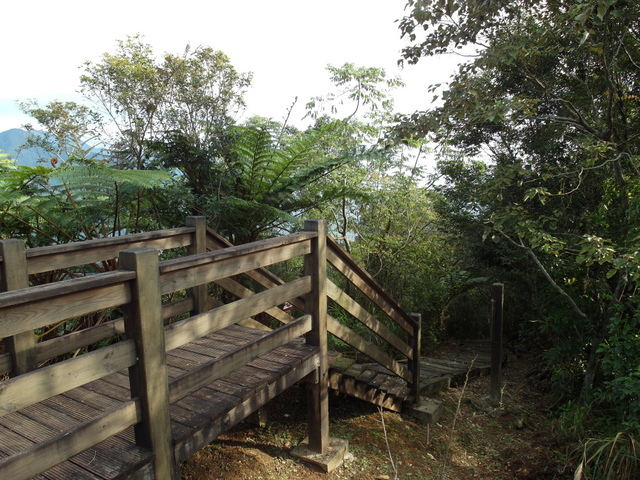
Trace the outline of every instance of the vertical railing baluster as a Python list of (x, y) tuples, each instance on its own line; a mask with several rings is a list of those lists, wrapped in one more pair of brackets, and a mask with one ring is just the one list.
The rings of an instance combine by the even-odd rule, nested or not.
[(312, 241), (312, 252), (305, 257), (305, 275), (312, 276), (312, 290), (306, 299), (307, 312), (312, 315), (312, 330), (307, 336), (307, 343), (319, 347), (320, 351), (320, 364), (314, 381), (308, 384), (309, 426), (309, 448), (313, 451), (323, 454), (329, 447), (328, 378), (327, 347), (327, 306), (326, 283), (327, 268), (326, 263), (326, 222), (322, 220), (306, 220), (304, 230), (317, 232), (317, 236)]
[[(188, 254), (192, 255), (206, 252), (206, 218), (203, 216), (191, 216), (186, 218), (186, 226), (195, 228), (195, 232), (192, 236), (192, 242), (188, 249)], [(194, 307), (193, 314), (198, 314), (206, 311), (211, 308), (209, 300), (207, 284), (194, 286), (190, 294), (194, 301)]]
[(178, 478), (172, 443), (169, 402), (168, 376), (166, 362), (164, 327), (162, 317), (159, 278), (159, 263), (157, 250), (149, 248), (136, 248), (122, 251), (120, 255), (120, 268), (136, 271), (136, 278), (132, 283), (132, 301), (125, 308), (124, 314), (126, 337), (135, 340), (138, 362), (129, 369), (131, 396), (140, 398), (142, 410), (142, 421), (135, 426), (136, 444), (153, 451), (155, 478), (168, 480)]
[(504, 285), (499, 283), (492, 284), (492, 318), (491, 341), (491, 365), (490, 398), (492, 404), (497, 405), (500, 403), (501, 395), (502, 369), (502, 359), (503, 355), (502, 350), (503, 322)]
[[(0, 291), (9, 291), (28, 287), (28, 276), (24, 241), (15, 239), (0, 240), (0, 254), (3, 258), (0, 274)], [(30, 330), (4, 339), (6, 349), (11, 353), (12, 363), (11, 376), (17, 376), (36, 369), (36, 338), (34, 332)]]
[(412, 349), (413, 357), (409, 362), (409, 366), (412, 376), (412, 381), (410, 386), (414, 400), (415, 405), (420, 405), (420, 372), (421, 364), (420, 366), (421, 352), (421, 314), (417, 313), (413, 313), (409, 316), (415, 321), (414, 334), (409, 337), (409, 347)]

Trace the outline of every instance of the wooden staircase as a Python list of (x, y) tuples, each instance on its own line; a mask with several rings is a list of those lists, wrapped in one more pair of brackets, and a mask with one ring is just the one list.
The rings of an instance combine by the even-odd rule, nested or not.
[[(336, 352), (331, 352), (329, 371), (329, 385), (331, 389), (395, 412), (409, 411), (415, 402), (413, 391), (408, 387), (407, 383), (387, 369), (376, 363), (356, 363), (355, 359), (344, 356)], [(488, 342), (474, 342), (468, 352), (437, 357), (420, 358), (420, 376), (419, 393), (420, 397), (428, 397), (444, 389), (464, 382), (465, 378), (489, 374), (491, 365)], [(434, 418), (439, 417), (442, 406), (438, 405)]]
[[(235, 247), (207, 228), (203, 217), (188, 217), (186, 227), (25, 250), (22, 240), (0, 240), (0, 333), (5, 351), (0, 356), (0, 374), (12, 377), (0, 381), (0, 428), (12, 433), (0, 437), (0, 478), (27, 479), (40, 472), (64, 468), (87, 471), (98, 467), (86, 454), (102, 442), (123, 441), (134, 450), (154, 451), (153, 457), (135, 458), (118, 473), (112, 468), (119, 455), (106, 449), (100, 464), (112, 473), (93, 472), (84, 477), (63, 473), (45, 478), (172, 478), (179, 462), (303, 378), (309, 387), (309, 450), (323, 454), (335, 449), (334, 459), (345, 457), (346, 441), (334, 449), (334, 439), (330, 439), (327, 387), (393, 411), (419, 411), (422, 419), (436, 420), (442, 410), (438, 402), (424, 402), (421, 396), (465, 378), (473, 364), (473, 375), (487, 370), (486, 352), (465, 357), (421, 358), (421, 315), (406, 313), (369, 274), (325, 232), (324, 221), (305, 221), (306, 231)], [(30, 410), (69, 397), (82, 390), (93, 399), (96, 394), (87, 386), (115, 378), (120, 383), (103, 391), (106, 410), (69, 422), (45, 425), (46, 437), (34, 426), (33, 436), (19, 425)], [(97, 312), (109, 312), (108, 318), (36, 343), (36, 332), (90, 316)], [(297, 279), (285, 282), (264, 267), (301, 258), (304, 268)], [(326, 352), (330, 334), (372, 362), (361, 365), (345, 355)], [(46, 272), (59, 272), (60, 281), (29, 287), (30, 283)], [(225, 334), (203, 349), (199, 342), (213, 333)], [(176, 257), (160, 261), (159, 252), (178, 248)], [(14, 434), (27, 439), (17, 451)], [(286, 302), (295, 306), (291, 312), (278, 308)], [(200, 401), (220, 409), (211, 412), (200, 405)], [(290, 352), (304, 350), (301, 359)], [(122, 399), (111, 396), (124, 389)], [(50, 415), (36, 415), (45, 423)], [(275, 329), (264, 333), (266, 323)], [(223, 343), (232, 349), (225, 353)]]

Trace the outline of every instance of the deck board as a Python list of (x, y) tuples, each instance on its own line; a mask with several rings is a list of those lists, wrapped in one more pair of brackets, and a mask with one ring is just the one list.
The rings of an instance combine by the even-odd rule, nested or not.
[[(407, 383), (399, 377), (377, 363), (359, 364), (354, 364), (342, 358), (333, 351), (329, 356), (333, 360), (329, 370), (330, 388), (365, 401), (396, 411), (402, 411), (403, 405), (411, 402), (413, 398), (411, 390), (407, 387)], [(468, 371), (471, 376), (489, 373), (490, 366), (490, 357), (482, 352), (490, 348), (482, 343), (476, 343), (471, 352), (434, 358), (422, 358), (420, 364), (420, 373), (421, 391), (433, 383), (434, 379), (446, 378), (450, 380), (442, 384), (452, 384), (464, 378)]]
[[(183, 460), (312, 371), (317, 365), (318, 348), (307, 345), (301, 339), (282, 346), (171, 405), (171, 429), (178, 458)], [(0, 418), (0, 459), (23, 452), (33, 446), (98, 415), (130, 398), (128, 370), (123, 370)], [(151, 452), (135, 445), (133, 427), (129, 428), (33, 478), (47, 480), (106, 480), (148, 478), (151, 471)], [(237, 326), (232, 326), (170, 351), (167, 356), (168, 375), (170, 379), (222, 355), (265, 336), (265, 332)]]

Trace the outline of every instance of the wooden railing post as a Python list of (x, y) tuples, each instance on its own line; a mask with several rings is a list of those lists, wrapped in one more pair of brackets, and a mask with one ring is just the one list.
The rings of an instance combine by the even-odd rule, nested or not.
[(307, 336), (307, 344), (320, 347), (320, 364), (313, 382), (308, 384), (308, 412), (309, 422), (308, 429), (310, 450), (323, 454), (328, 450), (330, 441), (329, 434), (327, 339), (327, 306), (326, 283), (327, 274), (326, 257), (326, 220), (306, 220), (304, 226), (305, 231), (312, 231), (317, 232), (317, 237), (312, 240), (312, 248), (311, 253), (305, 257), (305, 275), (312, 276), (312, 289), (306, 299), (307, 313), (312, 314), (312, 329)]
[[(0, 291), (9, 291), (28, 287), (28, 276), (24, 241), (16, 239), (0, 240), (0, 255), (4, 259), (1, 265)], [(35, 351), (36, 339), (34, 331), (27, 331), (4, 339), (6, 349), (11, 353), (12, 363), (11, 376), (17, 376), (36, 369), (36, 355)]]
[(412, 376), (411, 388), (414, 399), (414, 405), (420, 405), (420, 370), (421, 366), (420, 362), (421, 356), (421, 314), (417, 313), (413, 313), (409, 316), (415, 321), (415, 329), (413, 335), (410, 335), (409, 342), (409, 346), (413, 353), (413, 357), (409, 363), (409, 366)]
[(154, 452), (154, 470), (156, 479), (171, 479), (178, 478), (172, 443), (169, 403), (169, 394), (165, 347), (164, 327), (161, 311), (161, 300), (159, 280), (159, 263), (157, 250), (149, 248), (135, 248), (122, 251), (120, 255), (120, 264), (122, 269), (136, 271), (136, 278), (132, 283), (132, 301), (126, 307), (124, 312), (126, 336), (135, 340), (138, 362), (129, 369), (131, 394), (133, 398), (138, 397), (141, 401), (142, 421), (135, 426), (136, 443)]
[[(189, 255), (192, 255), (206, 252), (206, 217), (202, 216), (189, 216), (186, 220), (186, 226), (195, 228), (195, 232), (192, 236), (192, 242), (188, 249)], [(191, 295), (194, 301), (194, 308), (193, 313), (198, 314), (206, 311), (211, 308), (206, 284), (196, 286), (191, 289)]]
[(499, 283), (492, 284), (492, 318), (491, 341), (491, 369), (490, 392), (490, 400), (493, 405), (499, 405), (501, 395), (502, 363), (503, 312), (504, 294), (504, 285)]

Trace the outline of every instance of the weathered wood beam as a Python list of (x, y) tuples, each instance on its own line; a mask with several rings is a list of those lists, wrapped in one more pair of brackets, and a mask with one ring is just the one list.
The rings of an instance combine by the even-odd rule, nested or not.
[(313, 279), (311, 291), (305, 298), (307, 310), (311, 315), (313, 322), (312, 330), (307, 336), (307, 343), (318, 347), (320, 351), (320, 363), (314, 379), (307, 385), (308, 397), (308, 424), (309, 446), (311, 450), (322, 454), (328, 451), (330, 445), (329, 428), (328, 381), (327, 332), (327, 271), (326, 220), (306, 220), (304, 226), (305, 231), (314, 232), (316, 236), (312, 239), (310, 254), (305, 256), (304, 272)]
[(309, 316), (304, 316), (271, 332), (254, 342), (210, 361), (175, 378), (170, 383), (170, 402), (174, 403), (197, 390), (238, 369), (259, 357), (303, 335), (311, 330), (312, 321)]
[(304, 277), (290, 283), (279, 286), (229, 304), (224, 304), (217, 308), (175, 323), (166, 327), (166, 349), (170, 350), (226, 327), (281, 303), (292, 297), (307, 294), (311, 289), (311, 277)]
[(186, 246), (191, 243), (193, 228), (181, 227), (182, 228), (171, 229), (121, 236), (104, 238), (35, 248), (27, 250), (27, 263), (28, 273), (32, 274), (93, 263), (116, 258), (121, 250), (125, 248), (151, 247), (160, 250), (166, 250)]
[(164, 328), (161, 309), (162, 302), (159, 283), (159, 263), (157, 250), (148, 248), (123, 250), (120, 255), (121, 268), (135, 272), (136, 277), (131, 286), (131, 302), (124, 308), (125, 330), (126, 336), (135, 341), (138, 360), (129, 370), (130, 387), (132, 398), (140, 397), (142, 421), (135, 425), (136, 444), (154, 451), (154, 473), (156, 478), (171, 480), (179, 477), (172, 446), (171, 420), (169, 406), (169, 393)]
[(62, 281), (51, 284), (30, 287), (11, 292), (0, 293), (0, 315), (3, 319), (0, 323), (0, 337), (5, 337), (59, 322), (71, 318), (82, 316), (93, 312), (126, 304), (130, 301), (130, 293), (126, 282), (135, 276), (132, 272), (117, 271), (104, 273), (82, 278)]
[[(194, 255), (200, 254), (206, 252), (206, 218), (203, 216), (191, 216), (186, 218), (186, 226), (194, 229), (191, 242), (188, 248), (188, 255)], [(211, 306), (209, 299), (207, 284), (203, 283), (195, 286), (190, 289), (190, 295), (193, 299), (194, 307), (192, 314), (197, 314), (207, 311)]]
[(353, 284), (386, 314), (403, 328), (407, 333), (413, 334), (414, 322), (411, 318), (379, 284), (368, 272), (358, 265), (355, 261), (348, 253), (343, 251), (335, 241), (329, 237), (327, 241), (328, 245), (327, 257), (330, 264), (334, 266), (343, 276)]
[[(28, 277), (24, 241), (15, 239), (0, 241), (0, 254), (4, 260), (1, 265), (0, 278), (0, 291), (7, 291), (23, 289), (28, 287)], [(5, 346), (11, 357), (10, 376), (17, 376), (28, 372), (36, 368), (36, 355), (35, 351), (36, 341), (33, 329), (26, 329), (9, 336), (0, 334), (0, 338), (5, 336)]]
[(328, 321), (328, 328), (330, 332), (351, 346), (400, 377), (408, 382), (412, 382), (412, 375), (409, 369), (404, 365), (398, 362), (375, 346), (358, 335), (335, 319), (329, 316)]
[(0, 416), (16, 411), (38, 402), (98, 379), (132, 365), (136, 362), (135, 347), (133, 341), (124, 341), (100, 349), (81, 356), (52, 365), (12, 378), (2, 383), (0, 391)]
[(370, 330), (409, 359), (413, 359), (413, 349), (386, 326), (378, 320), (363, 307), (344, 292), (336, 285), (328, 279), (327, 284), (328, 296)]
[(138, 400), (131, 400), (75, 427), (70, 430), (61, 433), (28, 449), (0, 461), (0, 470), (4, 478), (14, 480), (27, 480), (63, 461), (68, 459), (88, 448), (119, 433), (139, 421), (141, 416)]
[(310, 250), (310, 245), (306, 238), (292, 244), (276, 245), (265, 248), (266, 244), (255, 251), (256, 247), (251, 244), (230, 248), (223, 251), (216, 251), (181, 259), (167, 261), (161, 263), (161, 290), (162, 294), (169, 293), (240, 274), (252, 270), (284, 261), (307, 254)]

